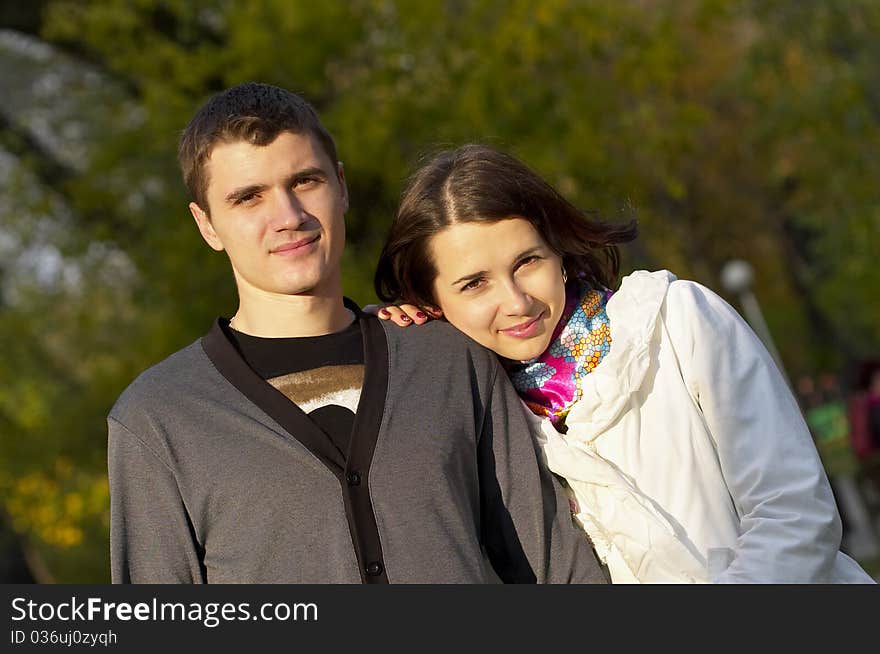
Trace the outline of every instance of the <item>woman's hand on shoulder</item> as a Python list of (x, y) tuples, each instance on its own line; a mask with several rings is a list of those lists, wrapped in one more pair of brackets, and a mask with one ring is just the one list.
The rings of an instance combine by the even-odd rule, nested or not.
[(399, 305), (388, 305), (384, 306), (376, 305), (368, 305), (363, 307), (362, 312), (377, 316), (380, 320), (389, 320), (402, 327), (406, 327), (412, 324), (421, 325), (434, 318), (438, 318), (443, 314), (438, 310), (433, 311), (433, 316), (428, 314), (428, 310), (423, 310), (416, 306), (411, 304), (403, 304)]

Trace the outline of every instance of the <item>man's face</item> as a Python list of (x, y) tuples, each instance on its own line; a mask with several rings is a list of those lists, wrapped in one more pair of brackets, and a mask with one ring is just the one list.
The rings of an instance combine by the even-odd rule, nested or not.
[(189, 205), (204, 239), (214, 249), (227, 251), (240, 292), (254, 292), (263, 295), (327, 295), (341, 293), (340, 260), (345, 240), (344, 215), (348, 207), (347, 193), (341, 164), (333, 163), (312, 135), (284, 132), (268, 145), (256, 146), (244, 141), (221, 143), (215, 147), (205, 165), (209, 183), (206, 196), (211, 217), (194, 202)]

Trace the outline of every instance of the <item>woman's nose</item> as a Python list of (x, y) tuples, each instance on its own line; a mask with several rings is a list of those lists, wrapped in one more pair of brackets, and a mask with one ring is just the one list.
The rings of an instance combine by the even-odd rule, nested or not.
[(534, 301), (531, 296), (515, 282), (506, 283), (504, 291), (505, 295), (503, 305), (504, 310), (507, 315), (516, 316), (527, 315)]

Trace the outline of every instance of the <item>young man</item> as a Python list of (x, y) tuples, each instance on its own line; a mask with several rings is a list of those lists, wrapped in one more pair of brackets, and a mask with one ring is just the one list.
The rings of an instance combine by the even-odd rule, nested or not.
[(500, 579), (509, 582), (604, 582), (604, 577), (584, 536), (573, 528), (564, 491), (539, 462), (518, 397), (494, 357), (440, 321), (416, 332), (381, 324), (342, 296), (340, 265), (348, 200), (344, 174), (332, 140), (309, 105), (295, 94), (267, 85), (246, 83), (216, 95), (198, 112), (182, 136), (179, 161), (193, 200), (189, 208), (206, 243), (229, 256), (239, 295), (239, 308), (231, 320), (217, 319), (208, 334), (142, 374), (121, 396), (108, 417), (113, 582), (382, 583), (473, 583), (486, 581), (483, 551)]

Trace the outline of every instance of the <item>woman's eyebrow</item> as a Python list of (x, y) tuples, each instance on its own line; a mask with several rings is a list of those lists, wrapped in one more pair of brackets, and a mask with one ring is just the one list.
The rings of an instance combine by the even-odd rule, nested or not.
[(515, 262), (529, 256), (537, 254), (542, 250), (542, 246), (535, 246), (523, 251), (514, 258)]
[(455, 286), (462, 282), (469, 281), (483, 276), (489, 273), (487, 271), (479, 271), (464, 276), (452, 282), (451, 282), (450, 286)]
[[(489, 272), (484, 270), (465, 275), (450, 283), (450, 286), (455, 286), (462, 282), (469, 281), (487, 275)], [(514, 257), (514, 261), (518, 261), (524, 258), (540, 253), (543, 247), (538, 245), (527, 249), (518, 254)]]

